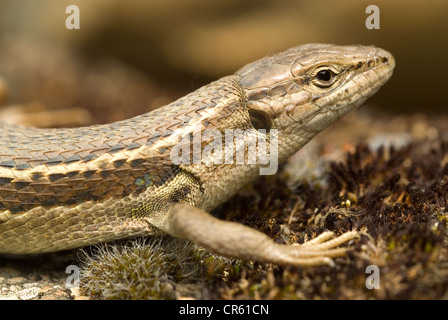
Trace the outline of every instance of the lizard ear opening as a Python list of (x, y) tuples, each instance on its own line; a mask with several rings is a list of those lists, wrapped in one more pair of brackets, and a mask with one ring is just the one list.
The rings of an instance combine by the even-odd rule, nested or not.
[(266, 133), (268, 133), (272, 126), (271, 127), (271, 122), (269, 116), (265, 113), (258, 110), (249, 110), (249, 114), (251, 123), (255, 130), (266, 129)]

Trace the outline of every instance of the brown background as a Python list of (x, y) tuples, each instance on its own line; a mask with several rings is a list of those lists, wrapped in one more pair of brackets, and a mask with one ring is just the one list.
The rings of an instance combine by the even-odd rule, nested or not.
[[(357, 1), (342, 0), (298, 1), (283, 0), (269, 1), (210, 1), (206, 0), (184, 1), (178, 0), (162, 1), (56, 0), (1, 0), (0, 5), (0, 42), (0, 71), (10, 69), (1, 73), (10, 85), (10, 103), (21, 103), (37, 100), (51, 106), (55, 105), (74, 104), (89, 108), (92, 101), (87, 98), (79, 99), (79, 90), (69, 94), (61, 90), (59, 78), (70, 77), (67, 73), (79, 71), (79, 66), (73, 67), (73, 61), (61, 61), (52, 56), (63, 50), (72, 54), (78, 54), (91, 65), (82, 64), (83, 77), (105, 61), (117, 61), (139, 73), (140, 81), (147, 81), (140, 93), (129, 92), (135, 96), (125, 103), (130, 109), (137, 108), (131, 114), (123, 113), (123, 117), (146, 111), (140, 105), (155, 107), (168, 102), (222, 76), (230, 74), (245, 64), (273, 52), (304, 43), (317, 42), (344, 44), (373, 44), (391, 51), (398, 61), (394, 77), (371, 102), (379, 108), (401, 112), (443, 112), (447, 105), (446, 88), (448, 73), (447, 49), (448, 45), (448, 2), (441, 0), (422, 1), (418, 0), (402, 1), (395, 0)], [(65, 7), (71, 4), (79, 5), (81, 15), (81, 30), (65, 29)], [(29, 84), (30, 79), (17, 79), (17, 73), (26, 73), (31, 64), (45, 65), (45, 69), (52, 69), (53, 73)], [(365, 26), (366, 6), (374, 4), (380, 8), (381, 30), (367, 30)], [(46, 97), (41, 97), (42, 87), (50, 81), (57, 82), (52, 90), (47, 88)], [(32, 57), (21, 58), (16, 68), (11, 71), (12, 62), (25, 51)], [(106, 75), (104, 82), (122, 81), (123, 77)], [(24, 85), (31, 89), (33, 85), (37, 88), (25, 93)], [(91, 89), (89, 96), (96, 100), (95, 91)], [(79, 84), (83, 80), (78, 78), (71, 85)], [(105, 65), (103, 75), (111, 69)]]
[[(216, 216), (255, 227), (281, 242), (284, 235), (301, 243), (328, 229), (339, 234), (353, 228), (367, 231), (372, 237), (363, 237), (350, 257), (338, 259), (336, 267), (302, 269), (236, 262), (237, 269), (231, 263), (199, 258), (195, 253), (191, 265), (198, 268), (198, 274), (165, 286), (157, 276), (155, 284), (147, 281), (159, 270), (158, 259), (150, 267), (138, 268), (139, 264), (122, 256), (113, 263), (104, 256), (84, 269), (83, 274), (92, 267), (89, 289), (100, 290), (104, 283), (118, 283), (115, 291), (105, 290), (88, 294), (96, 298), (123, 298), (291, 299), (446, 299), (448, 284), (447, 224), (448, 118), (445, 114), (446, 103), (448, 1), (444, 0), (410, 1), (386, 0), (253, 1), (169, 0), (164, 1), (60, 0), (0, 0), (0, 119), (41, 126), (71, 126), (113, 121), (139, 114), (167, 103), (219, 77), (230, 74), (247, 63), (273, 52), (304, 43), (323, 42), (342, 44), (373, 44), (391, 51), (396, 57), (397, 67), (391, 80), (366, 105), (337, 122), (290, 159), (281, 174), (256, 181), (215, 212)], [(16, 299), (55, 299), (86, 298), (81, 294), (65, 290), (66, 266), (80, 261), (69, 252), (25, 260), (0, 258), (0, 297)], [(380, 7), (381, 13), (381, 30), (365, 29), (365, 8), (372, 3)], [(381, 266), (381, 290), (365, 289), (366, 265)], [(65, 7), (76, 3), (81, 11), (81, 30), (67, 30)], [(147, 279), (132, 285), (131, 279), (137, 269), (138, 279)], [(185, 264), (166, 262), (175, 269)], [(123, 270), (122, 278), (114, 272), (110, 269)], [(328, 187), (324, 181), (329, 176), (333, 182)], [(182, 248), (178, 256), (189, 258)], [(164, 270), (177, 279), (176, 271)], [(140, 252), (145, 267), (148, 259)]]

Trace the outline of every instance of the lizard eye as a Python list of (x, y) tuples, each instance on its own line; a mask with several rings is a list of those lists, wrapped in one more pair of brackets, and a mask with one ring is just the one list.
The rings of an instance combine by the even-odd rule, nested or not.
[(333, 72), (330, 70), (324, 69), (326, 70), (322, 70), (317, 73), (316, 77), (319, 81), (326, 82), (330, 82), (333, 76)]
[(313, 83), (317, 86), (322, 88), (326, 88), (331, 86), (332, 85), (333, 85), (337, 78), (337, 74), (333, 71), (330, 69), (321, 69), (315, 74)]

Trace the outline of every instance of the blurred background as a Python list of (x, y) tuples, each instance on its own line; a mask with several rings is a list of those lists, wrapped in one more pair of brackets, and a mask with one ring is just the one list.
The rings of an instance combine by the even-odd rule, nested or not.
[[(118, 1), (114, 0), (0, 0), (0, 104), (9, 105), (0, 114), (18, 121), (27, 122), (20, 114), (33, 111), (33, 124), (46, 126), (46, 121), (60, 121), (59, 125), (80, 125), (113, 121), (129, 117), (163, 105), (209, 82), (230, 74), (246, 64), (271, 53), (284, 50), (292, 46), (315, 42), (375, 45), (391, 51), (397, 60), (396, 70), (391, 80), (369, 103), (376, 110), (399, 113), (443, 113), (447, 107), (446, 88), (448, 73), (448, 2), (444, 0), (407, 0), (364, 0), (360, 1), (338, 0), (301, 1), (281, 0), (270, 1), (254, 0), (250, 1), (228, 0), (224, 1), (190, 0), (147, 1), (139, 0)], [(73, 4), (80, 8), (80, 30), (69, 30), (65, 27), (66, 7)], [(366, 7), (373, 4), (380, 8), (380, 30), (369, 30), (365, 27)], [(61, 109), (70, 110), (68, 120), (62, 120)], [(45, 112), (49, 108), (55, 109), (50, 120)]]
[[(213, 283), (212, 297), (253, 299), (287, 297), (321, 299), (326, 297), (347, 299), (372, 298), (447, 298), (446, 263), (446, 211), (443, 193), (446, 177), (437, 181), (437, 176), (446, 172), (448, 137), (447, 89), (448, 67), (448, 0), (314, 0), (186, 0), (0, 0), (0, 119), (22, 124), (45, 127), (81, 126), (122, 120), (164, 105), (218, 78), (231, 74), (246, 64), (275, 52), (306, 43), (323, 43), (375, 45), (393, 53), (397, 63), (393, 78), (361, 108), (349, 114), (326, 130), (290, 159), (285, 169), (288, 184), (296, 186), (287, 192), (282, 179), (261, 180), (260, 184), (244, 190), (230, 207), (223, 207), (218, 215), (266, 228), (264, 220), (250, 216), (265, 212), (287, 226), (285, 234), (297, 234), (331, 221), (331, 226), (351, 226), (354, 215), (344, 213), (359, 210), (359, 226), (368, 225), (378, 240), (369, 244), (370, 264), (386, 265), (381, 271), (381, 289), (367, 294), (364, 288), (365, 273), (362, 260), (330, 271), (335, 274), (329, 278), (327, 267), (316, 272), (272, 269), (264, 277), (259, 266), (242, 269), (242, 275), (225, 277)], [(20, 292), (33, 292), (38, 280), (42, 299), (70, 298), (64, 288), (66, 260), (45, 257), (41, 260), (0, 264), (1, 295), (16, 297), (23, 278), (28, 286)], [(325, 172), (333, 173), (334, 178), (361, 190), (355, 194), (340, 193), (343, 209), (334, 211), (322, 186), (327, 176)], [(328, 160), (344, 160), (348, 152), (355, 154), (357, 143), (365, 143), (373, 149), (389, 144), (395, 147), (422, 140), (420, 147), (399, 153), (386, 151), (372, 157), (363, 147), (346, 166), (330, 167)], [(65, 25), (68, 5), (78, 5), (80, 12), (80, 30), (68, 30)], [(369, 4), (380, 8), (380, 30), (368, 30), (365, 25)], [(219, 267), (208, 267), (207, 279), (211, 277)], [(380, 216), (366, 217), (375, 209)], [(363, 182), (375, 174), (373, 182)], [(200, 288), (206, 297), (209, 289)], [(388, 157), (396, 157), (396, 161), (388, 161)], [(326, 208), (317, 214), (317, 207)]]

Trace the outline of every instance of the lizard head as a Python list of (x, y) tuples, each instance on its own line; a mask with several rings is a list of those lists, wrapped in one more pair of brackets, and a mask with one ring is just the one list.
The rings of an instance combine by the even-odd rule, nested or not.
[(290, 49), (247, 65), (235, 73), (240, 76), (240, 84), (246, 96), (248, 109), (252, 124), (257, 129), (278, 130), (280, 158), (285, 158), (299, 149), (318, 133), (350, 111), (361, 105), (365, 100), (371, 96), (391, 77), (395, 62), (393, 56), (385, 50), (371, 46), (340, 46), (324, 44), (308, 44)]

